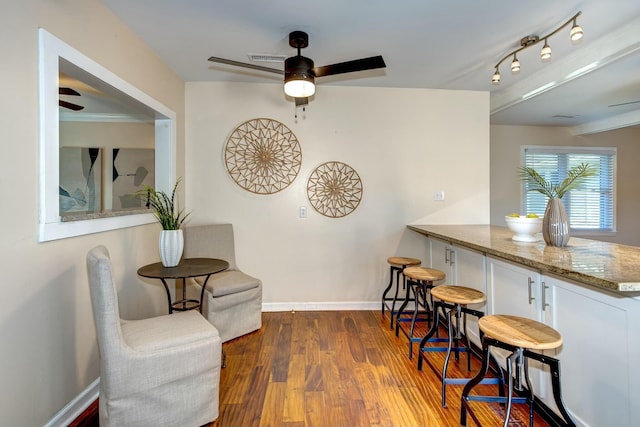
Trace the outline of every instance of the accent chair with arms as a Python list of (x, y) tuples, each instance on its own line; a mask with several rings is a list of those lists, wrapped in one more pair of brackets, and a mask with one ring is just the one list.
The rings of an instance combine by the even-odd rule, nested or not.
[[(204, 257), (224, 259), (230, 264), (228, 269), (210, 276), (207, 282), (203, 302), (202, 312), (219, 332), (223, 343), (261, 328), (262, 322), (262, 284), (261, 280), (244, 273), (236, 266), (233, 224), (209, 224), (207, 225), (190, 226), (185, 228), (184, 256), (190, 258), (200, 258)], [(203, 278), (187, 279), (187, 292), (190, 297), (199, 299), (202, 287)]]
[(219, 391), (222, 344), (217, 330), (196, 310), (182, 312), (139, 320), (120, 320), (117, 292), (113, 277), (111, 260), (107, 249), (103, 246), (97, 246), (89, 251), (86, 259), (100, 358), (99, 422), (101, 427), (116, 426), (200, 426), (218, 419)]

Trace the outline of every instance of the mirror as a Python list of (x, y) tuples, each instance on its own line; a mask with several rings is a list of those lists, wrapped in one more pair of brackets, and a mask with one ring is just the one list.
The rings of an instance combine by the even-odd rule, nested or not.
[(175, 181), (175, 167), (173, 159), (175, 150), (175, 113), (44, 30), (40, 29), (40, 193), (39, 241), (45, 241), (150, 223), (156, 221), (135, 192), (147, 185), (168, 191)]

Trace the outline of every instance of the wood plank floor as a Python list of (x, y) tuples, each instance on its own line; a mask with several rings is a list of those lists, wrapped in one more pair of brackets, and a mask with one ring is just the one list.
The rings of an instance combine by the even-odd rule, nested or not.
[[(399, 338), (389, 328), (389, 320), (378, 311), (313, 311), (309, 312), (263, 312), (263, 326), (260, 330), (224, 344), (228, 366), (222, 370), (220, 390), (220, 416), (208, 427), (237, 426), (297, 426), (319, 427), (346, 426), (459, 426), (461, 385), (448, 385), (447, 390), (447, 408), (441, 406), (440, 377), (426, 364), (422, 372), (417, 370), (417, 345), (414, 345), (414, 360), (408, 359), (408, 340), (401, 332)], [(502, 425), (504, 411), (499, 404), (472, 402), (474, 412), (485, 426)], [(510, 426), (528, 426), (528, 405), (518, 404), (513, 408)], [(468, 376), (465, 356), (459, 361), (453, 360), (449, 367), (449, 376)], [(441, 368), (444, 353), (430, 353), (429, 358), (436, 369)], [(476, 387), (479, 393), (496, 394), (497, 386), (485, 385)], [(536, 414), (535, 425), (543, 427), (549, 425)], [(472, 361), (472, 372), (476, 372), (479, 362), (475, 357)], [(474, 425), (470, 417), (467, 425)]]

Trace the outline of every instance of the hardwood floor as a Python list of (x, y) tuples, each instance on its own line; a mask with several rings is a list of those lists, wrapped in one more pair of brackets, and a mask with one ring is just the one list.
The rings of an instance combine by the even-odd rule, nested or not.
[[(411, 361), (408, 357), (408, 339), (401, 333), (397, 338), (389, 326), (389, 320), (377, 311), (312, 311), (308, 312), (263, 312), (263, 326), (260, 330), (224, 344), (227, 366), (221, 373), (219, 418), (207, 427), (240, 426), (323, 427), (392, 426), (459, 426), (461, 385), (447, 385), (447, 408), (441, 407), (441, 385), (438, 375), (426, 363), (421, 371), (417, 371), (417, 344)], [(472, 402), (473, 410), (485, 427), (502, 425), (504, 411), (498, 403)], [(513, 408), (510, 426), (528, 426), (528, 405), (516, 404)], [(460, 361), (451, 360), (449, 367), (449, 376), (469, 376), (466, 370), (466, 356), (461, 356)], [(73, 425), (86, 427), (97, 425), (97, 411)], [(431, 365), (440, 370), (445, 353), (429, 353)], [(477, 388), (479, 393), (496, 394), (496, 386), (484, 385)], [(544, 427), (549, 425), (536, 414), (534, 420), (535, 426)], [(479, 361), (472, 357), (472, 373), (478, 369)], [(473, 421), (469, 417), (468, 426), (474, 426)], [(424, 334), (421, 327), (417, 334)]]
[[(422, 371), (417, 371), (417, 344), (411, 361), (408, 357), (408, 340), (401, 332), (399, 338), (389, 328), (389, 321), (377, 311), (294, 312), (263, 313), (263, 326), (261, 330), (224, 344), (228, 366), (222, 370), (220, 394), (220, 416), (210, 427), (233, 426), (446, 426), (459, 426), (461, 385), (448, 385), (447, 390), (447, 408), (441, 407), (441, 387), (438, 375), (426, 363)], [(484, 426), (502, 425), (504, 411), (500, 405), (473, 401), (474, 411)], [(528, 426), (528, 405), (514, 405), (511, 425)], [(459, 362), (452, 359), (449, 366), (449, 376), (469, 376), (466, 370), (466, 357), (461, 357)], [(444, 353), (430, 353), (429, 359), (437, 370), (441, 367)], [(480, 393), (495, 394), (497, 386), (486, 385), (476, 388)], [(537, 414), (534, 421), (536, 426), (548, 426)], [(472, 358), (472, 372), (476, 371), (479, 361)], [(474, 425), (470, 418), (467, 425)]]

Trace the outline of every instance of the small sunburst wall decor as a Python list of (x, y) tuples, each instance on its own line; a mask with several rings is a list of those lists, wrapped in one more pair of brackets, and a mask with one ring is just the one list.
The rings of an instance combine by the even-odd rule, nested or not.
[(247, 121), (236, 127), (229, 137), (224, 150), (225, 162), (229, 175), (238, 185), (248, 191), (258, 194), (272, 194), (282, 190), (291, 184), (299, 173), (302, 155), (300, 145), (294, 133), (284, 124), (275, 120), (263, 118), (258, 118)]
[(311, 204), (316, 211), (325, 216), (332, 218), (338, 218), (346, 216), (355, 210), (358, 206), (362, 198), (363, 188), (360, 177), (354, 169), (345, 163), (334, 161), (330, 161), (322, 164), (315, 169), (310, 176), (307, 184), (307, 192), (308, 198)]

